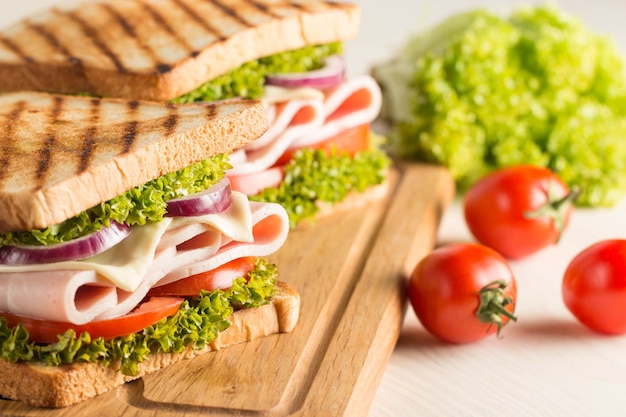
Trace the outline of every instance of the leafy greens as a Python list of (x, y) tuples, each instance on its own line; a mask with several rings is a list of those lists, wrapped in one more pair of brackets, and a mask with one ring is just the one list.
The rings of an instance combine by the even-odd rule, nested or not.
[(614, 204), (626, 190), (626, 79), (625, 62), (616, 45), (608, 38), (595, 35), (579, 20), (559, 10), (554, 5), (520, 8), (507, 18), (501, 18), (481, 9), (456, 15), (408, 42), (398, 59), (375, 69), (375, 76), (383, 87), (394, 125), (390, 138), (390, 151), (400, 157), (438, 163), (449, 167), (461, 191), (487, 173), (500, 167), (529, 163), (548, 167), (560, 175), (567, 184), (579, 186), (583, 191), (576, 204), (591, 206), (608, 206)]
[[(368, 187), (382, 183), (386, 177), (386, 171), (392, 163), (389, 157), (375, 144), (369, 149), (358, 153), (352, 158), (348, 153), (331, 150), (328, 154), (325, 150), (304, 148), (295, 152), (293, 158), (285, 167), (284, 179), (279, 186), (264, 189), (259, 194), (249, 197), (250, 200), (277, 203), (283, 206), (287, 211), (290, 221), (290, 227), (295, 228), (302, 220), (314, 218), (319, 210), (318, 201), (334, 204), (341, 201), (351, 192), (364, 192)], [(383, 137), (373, 136), (373, 142), (380, 141)]]
[(309, 46), (276, 54), (246, 63), (213, 80), (208, 81), (194, 90), (173, 100), (177, 103), (209, 102), (238, 97), (248, 99), (257, 99), (263, 95), (266, 76), (287, 73), (296, 73), (314, 70), (322, 67), (325, 57), (342, 53), (342, 43), (336, 42), (331, 44)]

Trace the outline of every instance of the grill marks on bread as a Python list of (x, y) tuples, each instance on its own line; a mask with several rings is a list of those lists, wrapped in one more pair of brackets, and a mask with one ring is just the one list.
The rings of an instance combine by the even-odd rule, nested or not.
[[(74, 57), (70, 52), (57, 38), (54, 33), (50, 31), (45, 27), (41, 25), (34, 23), (27, 23), (30, 27), (48, 42), (52, 48), (64, 55), (68, 57), (68, 61), (73, 64), (80, 66), (82, 64), (79, 58)], [(26, 19), (25, 22), (29, 22)]]
[(136, 186), (143, 184), (166, 173), (174, 172), (206, 158), (240, 148), (261, 136), (268, 128), (264, 105), (259, 101), (243, 100), (218, 103), (211, 105), (186, 105), (25, 92), (0, 94), (0, 214), (0, 232), (40, 229), (59, 223), (87, 209), (117, 196)]
[(97, 127), (99, 123), (99, 113), (101, 100), (99, 98), (95, 98), (90, 101), (91, 105), (89, 111), (88, 117), (86, 121), (87, 126), (85, 130), (83, 145), (81, 149), (80, 154), (77, 173), (82, 173), (89, 167), (91, 156), (95, 149), (96, 136), (98, 131)]
[(123, 147), (122, 152), (123, 154), (129, 152), (135, 140), (137, 134), (138, 128), (138, 121), (134, 119), (136, 119), (136, 112), (139, 105), (138, 101), (129, 101), (128, 104), (129, 121), (128, 121), (124, 130), (123, 140)]
[(2, 114), (0, 124), (5, 128), (2, 142), (0, 146), (1, 153), (0, 156), (0, 187), (2, 187), (7, 179), (11, 174), (10, 166), (13, 158), (12, 157), (16, 152), (16, 125), (23, 112), (26, 107), (26, 102), (22, 101), (16, 101), (13, 105), (6, 113)]
[(57, 133), (54, 127), (54, 122), (59, 116), (62, 111), (63, 101), (62, 96), (57, 96), (52, 99), (53, 102), (48, 115), (49, 123), (50, 127), (44, 138), (43, 145), (38, 151), (38, 165), (36, 175), (38, 182), (41, 181), (48, 171), (51, 161), (51, 157), (54, 152), (55, 144), (57, 140)]
[(148, 55), (150, 60), (157, 63), (157, 68), (164, 64), (159, 63), (159, 58), (153, 49), (149, 47), (144, 43), (140, 41), (135, 29), (134, 25), (130, 22), (110, 4), (102, 3), (101, 7), (110, 15), (115, 25), (119, 27), (126, 34), (129, 39), (135, 40), (137, 46), (144, 54)]
[[(118, 70), (123, 73), (126, 72), (126, 68), (122, 64), (115, 53), (111, 50), (107, 44), (105, 39), (101, 38), (101, 33), (90, 25), (89, 21), (84, 19), (77, 13), (71, 11), (67, 12), (67, 16), (72, 20), (79, 25), (85, 37), (91, 40), (101, 53), (108, 57)], [(63, 13), (57, 9), (53, 9), (55, 13)]]
[(360, 9), (356, 4), (338, 3), (328, 0), (96, 0), (84, 2), (70, 9), (58, 8), (30, 17), (3, 30), (0, 34), (0, 91), (42, 91), (66, 94), (89, 93), (97, 96), (156, 101), (169, 101), (191, 91), (208, 81), (227, 73), (245, 63), (270, 55), (307, 46), (348, 40), (357, 35), (360, 19)]
[[(189, 6), (185, 0), (172, 0), (175, 6), (185, 13), (188, 17), (190, 19), (197, 24), (210, 35), (215, 37), (217, 40), (222, 41), (227, 38), (212, 24), (200, 14), (190, 5)], [(197, 56), (198, 52), (195, 52), (190, 55), (193, 57)]]
[[(165, 131), (166, 137), (174, 133), (179, 121), (179, 115), (176, 111), (176, 105), (172, 103), (167, 103), (167, 108), (172, 111), (164, 121), (163, 123), (163, 127)], [(215, 117), (216, 106), (210, 105), (208, 110), (210, 115), (209, 120)]]
[[(146, 2), (141, 4), (145, 10), (150, 20), (155, 22), (160, 29), (169, 37), (173, 39), (180, 47), (189, 51), (189, 55), (197, 54), (197, 53), (184, 37), (179, 34), (175, 26), (169, 23), (157, 8), (153, 7), (147, 2)], [(164, 72), (158, 64), (156, 67), (158, 72)], [(169, 12), (166, 8), (165, 12)]]
[[(112, 100), (31, 93), (16, 93), (0, 96), (0, 129), (3, 133), (0, 137), (0, 189), (10, 188), (21, 182), (27, 184), (30, 191), (39, 190), (63, 178), (81, 174), (92, 166), (95, 157), (102, 159), (114, 159), (144, 146), (148, 142), (180, 133), (182, 116), (179, 112), (179, 106), (172, 104), (143, 103), (136, 101)], [(218, 105), (188, 106), (195, 126), (200, 126), (218, 117)], [(25, 100), (19, 100), (20, 95), (24, 96)]]
[(0, 36), (0, 43), (4, 48), (6, 52), (7, 50), (10, 54), (15, 55), (25, 62), (30, 63), (34, 61), (32, 57), (23, 52), (20, 46), (15, 42), (11, 39), (5, 36)]
[[(345, 7), (340, 3), (322, 2), (315, 3), (286, 1), (272, 2), (261, 0), (141, 0), (134, 1), (111, 0), (106, 2), (85, 3), (74, 9), (64, 10), (56, 8), (43, 15), (24, 20), (0, 38), (0, 51), (24, 62), (47, 62), (51, 54), (63, 57), (64, 63), (77, 66), (88, 65), (101, 68), (104, 61), (122, 73), (130, 72), (167, 73), (182, 59), (195, 57), (212, 44), (222, 42), (234, 33), (259, 25), (272, 19), (281, 18), (299, 13)], [(26, 33), (37, 35), (46, 47), (37, 47), (28, 44), (30, 37)], [(131, 44), (144, 58), (134, 61), (126, 48)], [(76, 39), (81, 37), (85, 39), (81, 46), (82, 56), (78, 58), (78, 46), (72, 46)], [(67, 30), (68, 22), (72, 28)]]

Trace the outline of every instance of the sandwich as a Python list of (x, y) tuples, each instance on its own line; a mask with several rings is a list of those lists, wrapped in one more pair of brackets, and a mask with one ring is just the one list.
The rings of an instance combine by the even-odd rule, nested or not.
[(28, 90), (180, 103), (203, 103), (237, 99), (260, 99), (264, 103), (270, 124), (269, 130), (258, 140), (232, 154), (232, 167), (227, 173), (233, 187), (256, 201), (276, 202), (286, 207), (292, 228), (305, 219), (315, 219), (328, 213), (362, 204), (385, 195), (387, 174), (391, 162), (381, 148), (383, 138), (373, 133), (369, 126), (378, 114), (382, 103), (380, 88), (369, 75), (346, 77), (346, 63), (343, 57), (343, 43), (358, 34), (361, 10), (354, 4), (317, 0), (303, 0), (286, 3), (257, 0), (235, 0), (227, 2), (215, 0), (95, 0), (67, 9), (54, 9), (23, 20), (5, 29), (0, 35), (0, 91)]
[(299, 315), (299, 294), (278, 278), (278, 268), (263, 258), (277, 251), (284, 243), (290, 227), (286, 209), (275, 203), (250, 202), (244, 194), (231, 189), (227, 175), (229, 153), (259, 138), (269, 128), (264, 108), (260, 101), (231, 101), (201, 106), (62, 95), (34, 92), (17, 92), (0, 94), (0, 396), (40, 407), (63, 407), (99, 395), (121, 384), (184, 359), (263, 336), (293, 330)]

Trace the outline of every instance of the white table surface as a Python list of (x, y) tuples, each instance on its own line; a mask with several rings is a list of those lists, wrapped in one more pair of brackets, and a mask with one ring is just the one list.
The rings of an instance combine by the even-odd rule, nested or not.
[[(577, 323), (563, 305), (560, 290), (561, 277), (570, 259), (582, 249), (599, 240), (626, 236), (626, 200), (612, 209), (577, 210), (559, 245), (545, 250), (525, 260), (511, 263), (518, 282), (517, 323), (505, 328), (502, 339), (490, 338), (470, 345), (446, 345), (425, 333), (409, 306), (398, 344), (389, 362), (372, 404), (370, 416), (411, 416), (430, 417), (449, 416), (514, 417), (537, 416), (626, 416), (626, 337), (607, 337), (594, 334)], [(366, 73), (373, 65), (383, 62), (399, 49), (408, 35), (428, 27), (454, 12), (484, 6), (495, 12), (505, 13), (513, 8), (534, 1), (504, 0), (356, 0), (363, 8), (361, 36), (346, 43), (349, 74)], [(614, 37), (626, 52), (626, 2), (618, 0), (562, 0), (555, 3), (579, 16), (596, 31)], [(0, 0), (0, 26), (47, 6), (71, 4), (77, 0)], [(444, 214), (438, 237), (440, 243), (472, 239), (463, 220), (458, 200)]]
[[(507, 417), (626, 416), (626, 337), (608, 337), (595, 334), (579, 325), (564, 306), (561, 296), (561, 280), (567, 264), (581, 250), (600, 239), (626, 237), (626, 199), (621, 204), (611, 209), (577, 210), (559, 245), (547, 249), (521, 261), (511, 262), (518, 284), (517, 322), (503, 329), (503, 339), (489, 338), (474, 344), (452, 345), (441, 343), (425, 332), (409, 305), (399, 340), (381, 381), (370, 412), (371, 417), (395, 416), (450, 417), (454, 416)], [(403, 45), (407, 35), (428, 27), (453, 12), (484, 6), (497, 13), (505, 13), (516, 6), (533, 3), (529, 1), (467, 0), (414, 0), (395, 1), (361, 0), (363, 19), (361, 34), (358, 39), (347, 44), (349, 64), (355, 72), (367, 72), (370, 66), (383, 62)], [(580, 17), (595, 31), (614, 37), (622, 49), (626, 52), (626, 2), (615, 0), (600, 1), (562, 0), (555, 3)], [(472, 240), (463, 218), (460, 203), (458, 199), (445, 213), (438, 235), (438, 243)]]

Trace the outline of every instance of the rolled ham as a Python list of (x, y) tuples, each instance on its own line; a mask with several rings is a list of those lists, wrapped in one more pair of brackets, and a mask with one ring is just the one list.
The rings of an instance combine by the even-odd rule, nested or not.
[(227, 174), (232, 175), (244, 175), (263, 171), (273, 166), (286, 150), (295, 142), (309, 132), (319, 130), (324, 122), (324, 112), (322, 99), (296, 99), (284, 103), (274, 104), (270, 106), (271, 111), (275, 116), (268, 131), (244, 150), (245, 158), (236, 157), (231, 163), (233, 167)]
[[(121, 316), (131, 311), (138, 305), (153, 286), (161, 285), (214, 269), (234, 259), (250, 256), (266, 256), (278, 250), (286, 240), (289, 228), (288, 218), (284, 209), (278, 204), (250, 202), (245, 199), (250, 216), (251, 239), (238, 240), (214, 227), (191, 221), (187, 218), (180, 222), (172, 221), (159, 236), (151, 257), (151, 261), (139, 283), (130, 291), (120, 288), (94, 270), (64, 269), (49, 271), (20, 271), (0, 273), (0, 310), (27, 317), (80, 324)], [(33, 303), (33, 299), (45, 301)]]
[(281, 172), (274, 166), (286, 150), (315, 145), (343, 131), (354, 127), (371, 123), (379, 114), (382, 103), (382, 96), (379, 86), (371, 76), (363, 75), (346, 80), (336, 88), (324, 91), (319, 90), (317, 95), (312, 94), (307, 89), (306, 98), (297, 98), (297, 90), (285, 94), (286, 101), (266, 103), (267, 112), (271, 127), (262, 137), (236, 152), (231, 159), (232, 169), (227, 172), (235, 189), (249, 195), (256, 194), (265, 187), (277, 186), (282, 179)]

